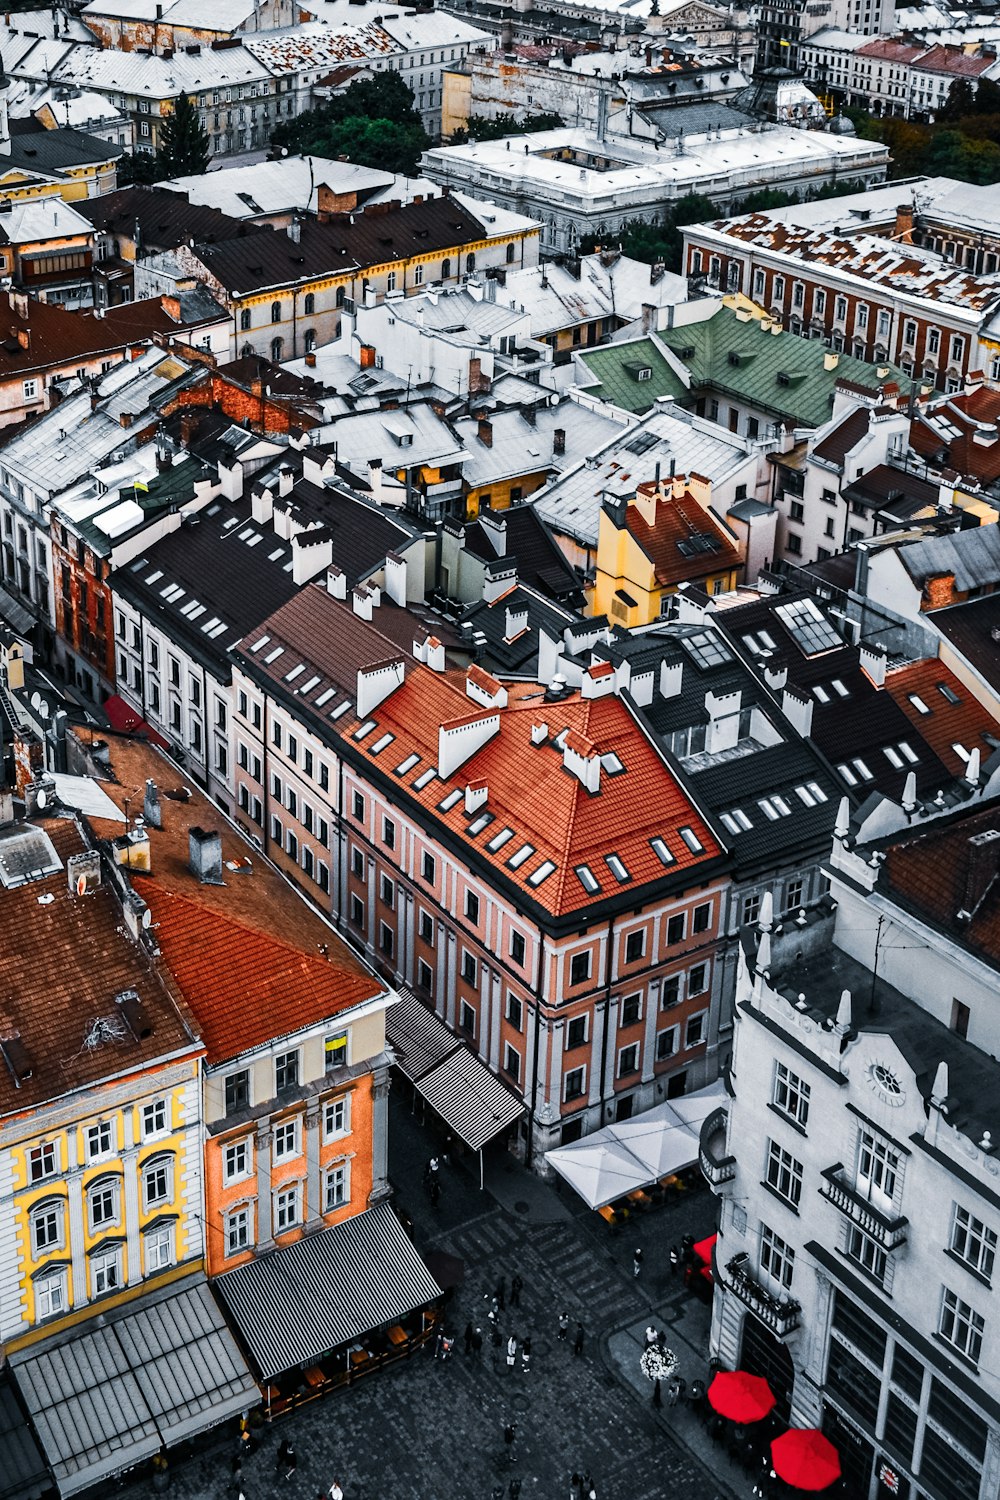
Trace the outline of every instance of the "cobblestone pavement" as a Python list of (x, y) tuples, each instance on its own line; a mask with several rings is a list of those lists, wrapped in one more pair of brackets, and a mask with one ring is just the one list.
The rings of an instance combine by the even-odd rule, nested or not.
[[(391, 1168), (399, 1205), (412, 1217), (418, 1246), (445, 1250), (465, 1261), (465, 1280), (448, 1306), (447, 1329), (456, 1336), (454, 1357), (441, 1364), (429, 1346), (398, 1365), (374, 1374), (264, 1430), (260, 1450), (244, 1465), (243, 1490), (247, 1500), (316, 1500), (337, 1476), (350, 1500), (489, 1500), (496, 1485), (522, 1479), (522, 1500), (567, 1500), (571, 1472), (590, 1470), (601, 1500), (732, 1500), (733, 1489), (688, 1446), (695, 1423), (685, 1410), (657, 1412), (614, 1348), (629, 1348), (624, 1330), (642, 1325), (653, 1315), (695, 1340), (707, 1330), (707, 1314), (689, 1306), (679, 1281), (669, 1276), (668, 1247), (687, 1230), (710, 1233), (715, 1209), (706, 1190), (673, 1209), (656, 1210), (615, 1237), (577, 1201), (532, 1177), (500, 1153), (489, 1163), (486, 1192), (480, 1193), (476, 1163), (445, 1168), (441, 1206), (432, 1214), (420, 1186), (420, 1171), (434, 1144), (398, 1097), (393, 1099)], [(487, 1332), (488, 1297), (502, 1274), (508, 1285), (515, 1270), (523, 1279), (522, 1306), (501, 1313), (501, 1332), (531, 1339), (531, 1371), (508, 1371), (501, 1355), (495, 1368), (487, 1338), (480, 1358), (464, 1356), (462, 1334), (469, 1317)], [(231, 1442), (173, 1469), (169, 1492), (179, 1500), (235, 1500), (230, 1473)], [(299, 1467), (291, 1481), (275, 1481), (275, 1452), (286, 1435), (295, 1443)], [(510, 1418), (516, 1423), (515, 1462), (508, 1468), (502, 1426)], [(584, 1352), (576, 1358), (571, 1340), (578, 1319), (585, 1326)], [(571, 1318), (571, 1338), (558, 1340), (558, 1314), (564, 1309)], [(632, 1273), (633, 1239), (644, 1246), (641, 1278)], [(147, 1481), (126, 1487), (129, 1498), (148, 1500)]]

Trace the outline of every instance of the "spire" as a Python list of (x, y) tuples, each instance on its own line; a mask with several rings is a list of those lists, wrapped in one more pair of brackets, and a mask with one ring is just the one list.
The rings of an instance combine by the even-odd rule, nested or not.
[(769, 931), (764, 931), (761, 935), (757, 953), (755, 966), (757, 974), (766, 974), (770, 968), (771, 958), (771, 940)]
[(917, 804), (916, 797), (916, 774), (912, 770), (906, 775), (902, 801), (902, 807), (905, 814), (910, 817), (916, 809)]
[(844, 989), (842, 993), (838, 1008), (834, 1029), (836, 1034), (842, 1037), (847, 1037), (851, 1031), (853, 1023), (852, 1010), (852, 997), (849, 989)]
[(769, 890), (762, 895), (759, 909), (757, 926), (759, 931), (763, 933), (770, 933), (773, 923), (773, 893)]
[(931, 1106), (944, 1112), (949, 1090), (949, 1076), (947, 1063), (942, 1060), (938, 1065), (931, 1093)]
[(965, 772), (965, 779), (970, 786), (977, 787), (979, 782), (981, 758), (979, 748), (975, 747), (970, 753)]
[(834, 832), (836, 838), (842, 841), (847, 838), (850, 828), (850, 805), (849, 798), (845, 795), (840, 800)]

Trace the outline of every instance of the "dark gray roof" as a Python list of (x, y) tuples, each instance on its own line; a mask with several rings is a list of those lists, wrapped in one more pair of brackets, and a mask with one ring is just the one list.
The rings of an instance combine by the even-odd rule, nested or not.
[[(498, 601), (492, 604), (481, 601), (468, 607), (459, 618), (459, 627), (470, 651), (474, 651), (473, 639), (478, 633), (485, 637), (485, 644), (475, 659), (490, 671), (532, 674), (537, 666), (539, 629), (544, 629), (551, 638), (560, 639), (563, 630), (576, 618), (570, 611), (545, 598), (529, 587), (519, 584), (516, 589), (507, 593)], [(506, 641), (508, 609), (527, 609), (527, 629), (513, 641)]]
[[(124, 154), (122, 148), (69, 128), (61, 128), (12, 135), (6, 161), (12, 167), (19, 168), (29, 174), (38, 172), (58, 174), (66, 170), (96, 163), (119, 159)], [(81, 203), (72, 205), (79, 210)]]

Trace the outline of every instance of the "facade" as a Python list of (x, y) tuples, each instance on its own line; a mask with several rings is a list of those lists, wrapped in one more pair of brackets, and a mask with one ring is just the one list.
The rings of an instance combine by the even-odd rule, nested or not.
[(993, 1012), (997, 957), (991, 929), (995, 917), (996, 775), (987, 771), (949, 813), (923, 802), (915, 816), (885, 802), (852, 821), (842, 808), (829, 869), (837, 909), (832, 948), (802, 962), (794, 935), (778, 932), (767, 909), (747, 947), (733, 1050), (731, 1106), (708, 1121), (702, 1135), (702, 1167), (721, 1199), (712, 1347), (724, 1364), (766, 1374), (794, 1426), (821, 1426), (840, 1452), (849, 1493), (868, 1498), (886, 1493), (975, 1500), (995, 1493), (1000, 1462), (999, 1410), (992, 1366), (992, 1284), (998, 1211), (991, 1151)]
[(976, 48), (920, 43), (884, 35), (867, 40), (862, 34), (832, 30), (821, 31), (801, 42), (798, 50), (799, 64), (814, 86), (837, 102), (855, 107), (864, 106), (877, 115), (932, 120), (946, 101), (953, 83), (961, 81), (976, 85), (981, 79), (994, 80), (1000, 73), (996, 52), (985, 46)]
[(4, 259), (14, 286), (37, 298), (70, 308), (87, 307), (93, 303), (92, 267), (94, 243), (93, 231), (87, 219), (59, 197), (18, 202), (5, 201), (0, 209), (0, 242), (7, 247)]

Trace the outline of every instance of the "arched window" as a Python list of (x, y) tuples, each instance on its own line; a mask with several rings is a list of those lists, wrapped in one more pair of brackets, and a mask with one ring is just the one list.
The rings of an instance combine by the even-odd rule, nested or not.
[(304, 338), (305, 351), (308, 355), (315, 350), (317, 337), (315, 329), (310, 329), (306, 331)]
[(272, 362), (277, 363), (281, 361), (283, 348), (283, 339), (279, 337), (272, 340), (270, 348), (271, 350), (271, 358)]
[(506, 248), (506, 261), (509, 265), (514, 262), (516, 253), (514, 243), (509, 243)]
[(143, 1205), (146, 1211), (169, 1202), (173, 1196), (173, 1177), (174, 1169), (173, 1154), (168, 1152), (159, 1154), (147, 1160), (142, 1169)]
[(441, 274), (442, 280), (447, 280), (451, 274), (451, 262), (449, 257), (442, 260)]
[(271, 320), (273, 324), (281, 321), (282, 314), (281, 301), (274, 301), (271, 306)]
[(336, 288), (335, 304), (338, 309), (343, 307), (345, 299), (345, 287), (341, 285)]
[(306, 294), (304, 301), (304, 315), (311, 316), (315, 313), (315, 294), (311, 292)]
[(466, 270), (468, 274), (474, 271), (476, 267), (476, 259), (474, 253), (469, 253), (466, 258)]
[(251, 329), (251, 311), (248, 307), (241, 310), (240, 319), (240, 325), (241, 331), (247, 331)]

